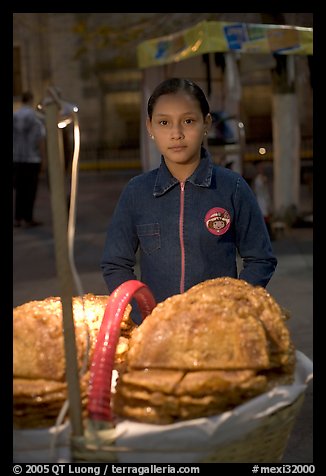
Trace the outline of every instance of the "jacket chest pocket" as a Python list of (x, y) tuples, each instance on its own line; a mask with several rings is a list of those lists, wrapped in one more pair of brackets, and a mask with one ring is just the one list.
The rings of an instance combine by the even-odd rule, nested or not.
[(137, 225), (137, 232), (140, 243), (140, 246), (143, 251), (148, 254), (151, 254), (161, 248), (160, 237), (160, 230), (159, 223), (151, 223), (149, 224), (145, 224)]

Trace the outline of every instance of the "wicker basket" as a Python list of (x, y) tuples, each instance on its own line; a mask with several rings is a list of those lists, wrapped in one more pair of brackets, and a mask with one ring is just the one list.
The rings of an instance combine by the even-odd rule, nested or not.
[[(270, 415), (263, 420), (258, 428), (246, 434), (240, 439), (218, 447), (209, 449), (206, 448), (202, 450), (203, 454), (196, 463), (272, 463), (281, 462), (289, 437), (297, 416), (304, 400), (304, 394), (301, 394), (297, 400), (291, 404)], [(73, 462), (120, 462), (124, 460), (123, 454), (129, 453), (129, 460), (131, 461), (133, 454), (137, 454), (137, 458), (142, 457), (142, 463), (153, 462), (151, 456), (151, 450), (122, 447), (107, 444), (107, 440), (110, 439), (110, 430), (107, 431), (104, 430), (97, 432), (96, 441), (92, 437), (72, 438), (71, 447)], [(180, 451), (175, 448), (168, 450), (164, 449), (164, 459), (173, 453)], [(159, 448), (154, 450), (156, 454), (160, 452)], [(200, 449), (196, 449), (196, 453), (200, 453)]]
[[(233, 414), (246, 415), (228, 425), (226, 438), (223, 430), (226, 426), (218, 427), (218, 439), (210, 438), (208, 433), (202, 431), (203, 426), (206, 428), (214, 425), (217, 417), (200, 421), (197, 427), (197, 420), (193, 420), (189, 428), (189, 422), (168, 425), (165, 429), (155, 428), (155, 439), (152, 438), (150, 426), (136, 425), (136, 437), (119, 439), (119, 424), (113, 425), (110, 410), (110, 390), (107, 384), (107, 373), (105, 384), (98, 385), (99, 379), (94, 379), (90, 386), (93, 392), (89, 397), (89, 419), (85, 422), (87, 428), (82, 437), (71, 436), (71, 454), (73, 462), (164, 463), (216, 463), (220, 462), (259, 463), (271, 463), (280, 462), (287, 445), (288, 439), (303, 402), (307, 379), (307, 374), (311, 372), (309, 359), (305, 358), (309, 363), (309, 370), (297, 369), (300, 375), (299, 384), (294, 392), (278, 392), (278, 400), (275, 400), (275, 391), (272, 397), (257, 397), (251, 401), (251, 414), (246, 412), (248, 407), (244, 406)], [(114, 293), (115, 297), (108, 304), (102, 323), (106, 336), (111, 335), (112, 328), (108, 327), (119, 314), (123, 313), (128, 303), (134, 297), (138, 302), (140, 308), (146, 308), (143, 314), (147, 315), (155, 304), (152, 300), (148, 306), (148, 290), (142, 283), (133, 281), (133, 290), (121, 304), (119, 293)], [(166, 439), (164, 432), (167, 427), (180, 442), (180, 447), (172, 440)], [(112, 361), (103, 365), (103, 355), (101, 355), (101, 372), (112, 371)], [(107, 347), (99, 335), (97, 343), (101, 351), (101, 346)], [(151, 448), (148, 444), (148, 435), (153, 442)], [(111, 313), (108, 309), (110, 305), (115, 310)], [(134, 423), (125, 421), (129, 428)], [(196, 430), (192, 437), (192, 427)], [(145, 430), (146, 438), (142, 440)]]
[(304, 400), (304, 394), (301, 394), (299, 398), (291, 405), (287, 406), (267, 417), (259, 427), (245, 435), (243, 438), (228, 444), (220, 448), (202, 461), (206, 463), (265, 463), (281, 462), (292, 429), (300, 409)]

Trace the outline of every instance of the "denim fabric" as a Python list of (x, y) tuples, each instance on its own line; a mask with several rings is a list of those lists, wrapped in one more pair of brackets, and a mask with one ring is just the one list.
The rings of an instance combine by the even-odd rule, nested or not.
[[(183, 291), (204, 280), (223, 276), (238, 277), (254, 285), (266, 286), (274, 272), (277, 264), (263, 217), (253, 192), (247, 183), (239, 174), (214, 164), (206, 150), (202, 149), (201, 161), (194, 173), (185, 181), (182, 200), (181, 184), (171, 174), (165, 164), (163, 157), (159, 168), (132, 178), (122, 192), (109, 226), (101, 264), (103, 275), (110, 293), (125, 280), (139, 279), (148, 285), (158, 302)], [(220, 236), (208, 226), (208, 219), (217, 208), (224, 210), (230, 221)], [(137, 278), (134, 273), (137, 249), (139, 252), (141, 276)], [(237, 252), (242, 259), (241, 269), (237, 270)]]

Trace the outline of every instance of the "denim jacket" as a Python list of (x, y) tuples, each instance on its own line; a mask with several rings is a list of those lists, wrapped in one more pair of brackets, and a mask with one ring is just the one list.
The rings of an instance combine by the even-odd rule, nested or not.
[[(252, 190), (242, 176), (233, 171), (214, 164), (208, 152), (202, 147), (201, 161), (192, 175), (183, 184), (174, 178), (168, 169), (162, 156), (160, 167), (132, 178), (122, 192), (109, 225), (101, 265), (103, 275), (110, 293), (123, 282), (133, 279), (139, 279), (149, 287), (158, 303), (170, 296), (183, 292), (199, 282), (209, 279), (223, 276), (238, 277), (254, 285), (266, 286), (275, 271), (277, 261), (272, 251), (269, 235), (260, 209)], [(139, 250), (141, 277), (136, 277), (134, 271), (137, 250)], [(242, 264), (238, 270), (239, 260), (237, 256), (241, 257)]]

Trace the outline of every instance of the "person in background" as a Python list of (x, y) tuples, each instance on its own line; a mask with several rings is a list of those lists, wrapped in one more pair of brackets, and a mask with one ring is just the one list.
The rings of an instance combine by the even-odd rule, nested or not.
[[(149, 99), (147, 107), (147, 127), (148, 133), (162, 155), (160, 167), (131, 179), (121, 194), (108, 229), (101, 264), (104, 279), (110, 293), (127, 280), (139, 279), (135, 276), (136, 252), (140, 250), (140, 280), (149, 287), (158, 303), (173, 295), (181, 293), (198, 283), (208, 279), (226, 276), (243, 279), (253, 285), (266, 286), (274, 273), (277, 263), (261, 211), (253, 191), (240, 174), (213, 163), (209, 153), (202, 144), (212, 122), (209, 105), (204, 93), (197, 84), (188, 79), (170, 78), (158, 85)], [(237, 253), (241, 257), (243, 266), (239, 270), (237, 264)]]
[(40, 225), (42, 224), (34, 219), (34, 207), (42, 161), (45, 161), (45, 128), (33, 107), (33, 94), (29, 91), (22, 93), (22, 106), (13, 113), (13, 184), (15, 191), (14, 224), (15, 227), (25, 226), (26, 228)]
[(253, 181), (253, 189), (264, 218), (267, 229), (271, 239), (274, 239), (271, 226), (272, 206), (272, 200), (270, 191), (268, 178), (265, 172), (265, 165), (263, 161), (255, 161), (256, 170), (256, 174)]

